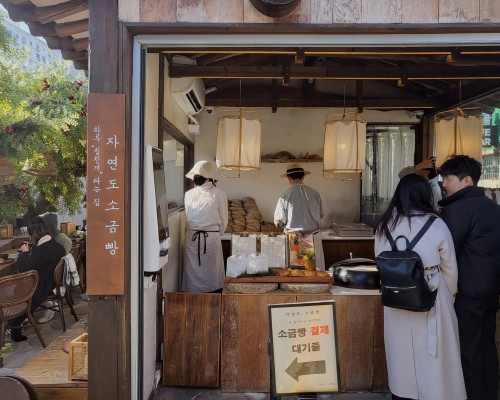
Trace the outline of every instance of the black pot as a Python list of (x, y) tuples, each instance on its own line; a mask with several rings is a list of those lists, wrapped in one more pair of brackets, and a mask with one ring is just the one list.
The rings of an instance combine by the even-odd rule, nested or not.
[(379, 289), (380, 285), (380, 277), (374, 260), (362, 258), (352, 258), (340, 261), (334, 264), (329, 268), (333, 270), (334, 283), (337, 285), (350, 288), (363, 289)]
[(252, 4), (258, 11), (267, 16), (274, 17), (282, 17), (287, 15), (291, 13), (299, 4), (301, 0), (250, 0)]

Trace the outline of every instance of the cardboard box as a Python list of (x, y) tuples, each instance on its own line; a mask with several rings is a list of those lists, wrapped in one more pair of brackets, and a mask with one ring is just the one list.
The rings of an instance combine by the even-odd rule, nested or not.
[(88, 333), (84, 333), (79, 336), (70, 342), (69, 351), (69, 370), (68, 372), (69, 380), (88, 380)]
[(13, 237), (13, 225), (11, 224), (3, 224), (5, 225), (0, 225), (0, 239), (12, 239)]
[(60, 226), (61, 231), (69, 237), (71, 237), (76, 231), (76, 223), (72, 222), (67, 222), (65, 223), (61, 223)]

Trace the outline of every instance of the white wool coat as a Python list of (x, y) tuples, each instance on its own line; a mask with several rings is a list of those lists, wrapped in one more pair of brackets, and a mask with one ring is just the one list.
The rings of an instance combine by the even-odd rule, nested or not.
[[(457, 266), (454, 246), (450, 231), (441, 219), (437, 218), (417, 244), (413, 250), (419, 254), (426, 269), (439, 264), (440, 272), (427, 277), (431, 289), (437, 288), (438, 292), (435, 305), (429, 312), (416, 312), (384, 307), (384, 338), (390, 391), (400, 397), (423, 400), (463, 400), (467, 399), (461, 365), (457, 320), (453, 305), (457, 287)], [(391, 234), (395, 238), (400, 235), (404, 235), (411, 241), (419, 231), (427, 220), (428, 216), (412, 217), (410, 226), (407, 218), (401, 220)], [(390, 249), (390, 245), (384, 235), (375, 237), (375, 255)], [(400, 239), (397, 244), (400, 250), (405, 249), (405, 241)]]

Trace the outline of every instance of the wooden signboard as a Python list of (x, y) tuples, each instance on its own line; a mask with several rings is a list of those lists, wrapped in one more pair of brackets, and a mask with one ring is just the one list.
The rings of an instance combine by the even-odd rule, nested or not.
[(124, 295), (124, 259), (125, 245), (124, 241), (125, 221), (125, 95), (119, 94), (101, 94), (93, 93), (88, 95), (87, 168), (87, 253), (86, 257), (87, 273), (87, 295)]
[(271, 399), (285, 395), (307, 393), (324, 393), (339, 392), (340, 387), (339, 380), (340, 373), (338, 353), (335, 313), (335, 301), (324, 301), (320, 302), (312, 302), (269, 305), (269, 322), (271, 342)]

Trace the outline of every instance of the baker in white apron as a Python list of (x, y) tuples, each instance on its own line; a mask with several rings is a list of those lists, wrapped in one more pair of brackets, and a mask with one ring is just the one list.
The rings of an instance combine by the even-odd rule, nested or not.
[(218, 292), (224, 287), (224, 260), (220, 235), (224, 233), (228, 222), (228, 206), (226, 193), (215, 186), (214, 167), (207, 161), (198, 161), (186, 176), (194, 181), (195, 187), (185, 193), (184, 203), (186, 214), (186, 231), (184, 247), (184, 265), (182, 285), (182, 290), (192, 292)]

